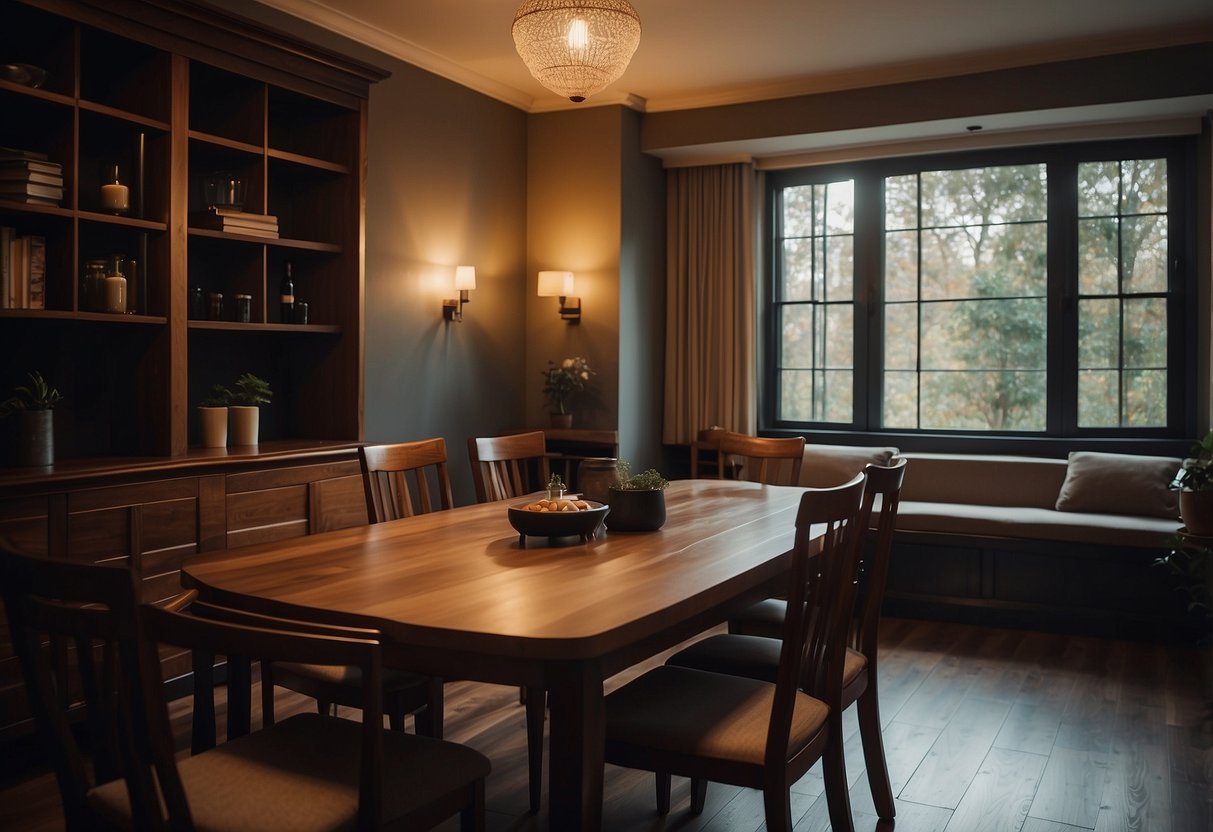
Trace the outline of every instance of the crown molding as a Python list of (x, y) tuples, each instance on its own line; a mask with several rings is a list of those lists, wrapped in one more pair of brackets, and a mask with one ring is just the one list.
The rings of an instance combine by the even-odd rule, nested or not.
[(530, 95), (510, 86), (470, 70), (448, 59), (410, 41), (369, 25), (341, 11), (314, 0), (257, 0), (257, 2), (350, 39), (495, 99), (528, 112), (533, 112), (537, 101)]

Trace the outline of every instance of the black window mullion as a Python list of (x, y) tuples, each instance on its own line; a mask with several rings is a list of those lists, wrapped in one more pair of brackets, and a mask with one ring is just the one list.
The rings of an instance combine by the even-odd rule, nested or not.
[(1050, 162), (1047, 166), (1048, 191), (1047, 260), (1047, 334), (1049, 346), (1046, 355), (1047, 383), (1046, 433), (1055, 436), (1071, 434), (1077, 427), (1079, 357), (1078, 300), (1079, 287), (1077, 165), (1073, 160)]

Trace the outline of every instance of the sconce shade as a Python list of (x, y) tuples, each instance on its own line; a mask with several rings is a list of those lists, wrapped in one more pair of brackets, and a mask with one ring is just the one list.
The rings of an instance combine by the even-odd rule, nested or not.
[(537, 295), (541, 297), (558, 297), (567, 296), (573, 294), (574, 278), (573, 272), (567, 271), (539, 271), (538, 279)]
[(455, 289), (461, 291), (468, 290), (472, 290), (476, 288), (475, 266), (457, 266), (455, 273)]
[(623, 74), (640, 41), (641, 25), (638, 14), (628, 0), (525, 0), (517, 10), (512, 29), (516, 49), (532, 75), (548, 89), (575, 102), (580, 102), (605, 88)]

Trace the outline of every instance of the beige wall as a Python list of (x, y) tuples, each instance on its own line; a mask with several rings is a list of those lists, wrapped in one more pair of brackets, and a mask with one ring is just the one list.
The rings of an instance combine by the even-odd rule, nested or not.
[[(619, 293), (621, 226), (622, 107), (611, 106), (535, 115), (528, 117), (525, 304), (526, 370), (525, 414), (529, 425), (546, 425), (548, 406), (542, 393), (540, 373), (549, 361), (579, 355), (588, 359), (597, 374), (592, 380), (592, 392), (574, 403), (575, 427), (614, 428), (618, 426)], [(557, 314), (557, 299), (536, 297), (537, 273), (541, 270), (569, 270), (575, 273), (576, 295), (582, 299), (582, 318), (579, 324), (563, 323)]]

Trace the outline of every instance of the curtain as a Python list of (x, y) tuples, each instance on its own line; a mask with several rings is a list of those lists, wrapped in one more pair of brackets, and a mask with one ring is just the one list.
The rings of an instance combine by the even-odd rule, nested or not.
[(756, 357), (755, 173), (751, 163), (670, 169), (667, 174), (667, 309), (663, 443), (688, 445), (704, 427), (715, 426), (753, 435), (757, 424)]

